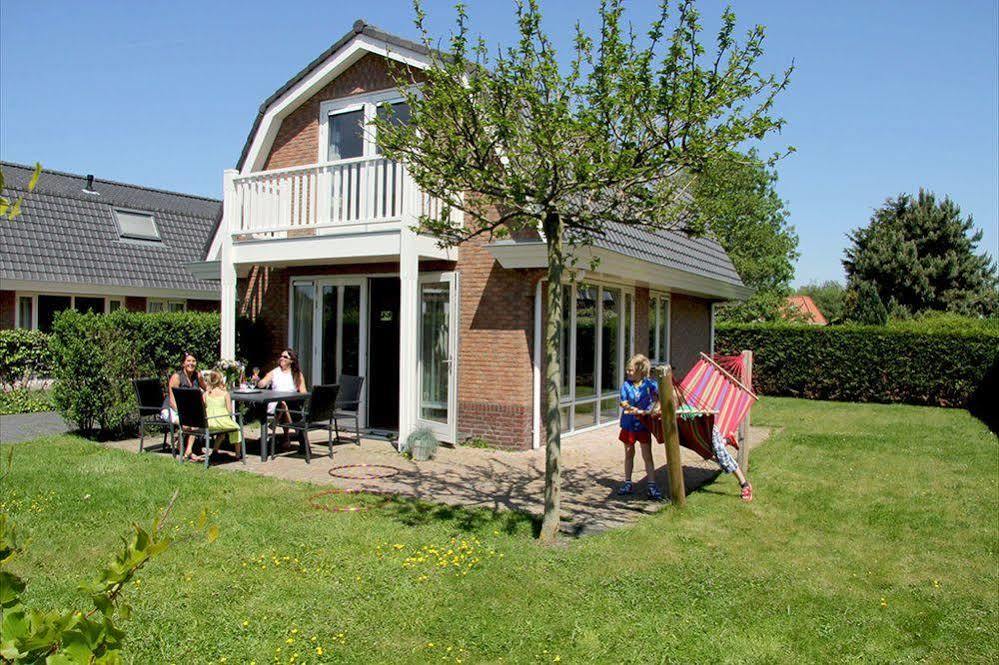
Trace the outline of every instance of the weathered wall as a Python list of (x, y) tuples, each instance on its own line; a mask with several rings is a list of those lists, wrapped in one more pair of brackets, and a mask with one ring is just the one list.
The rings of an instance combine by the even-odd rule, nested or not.
[(711, 328), (711, 301), (675, 293), (671, 296), (670, 309), (670, 346), (671, 362), (677, 375), (682, 378), (698, 360), (700, 352), (709, 353), (711, 342), (710, 338)]

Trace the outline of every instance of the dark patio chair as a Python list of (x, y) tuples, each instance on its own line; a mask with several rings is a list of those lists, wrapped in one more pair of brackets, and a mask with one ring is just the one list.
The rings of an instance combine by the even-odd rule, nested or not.
[(163, 442), (161, 448), (166, 450), (168, 443), (167, 438), (169, 434), (171, 454), (175, 457), (178, 453), (173, 423), (163, 421), (161, 414), (164, 397), (160, 380), (156, 378), (141, 378), (132, 381), (138, 405), (138, 415), (140, 439), (139, 446), (140, 452), (144, 452), (144, 438), (147, 427), (156, 426), (163, 428)]
[[(334, 384), (314, 386), (308, 398), (301, 409), (288, 409), (288, 413), (291, 418), (291, 422), (285, 423), (278, 423), (275, 419), (271, 421), (272, 427), (267, 438), (272, 439), (276, 437), (277, 425), (290, 430), (294, 430), (298, 437), (306, 458), (306, 463), (311, 463), (311, 443), (308, 435), (312, 431), (326, 430), (328, 434), (329, 457), (333, 457), (333, 440), (339, 438), (334, 413), (340, 387)], [(272, 442), (270, 449), (273, 455), (274, 446)]]
[[(340, 374), (338, 382), (340, 389), (333, 418), (337, 425), (340, 419), (353, 419), (355, 426), (355, 444), (360, 446), (361, 440), (359, 430), (359, 417), (358, 412), (361, 399), (364, 377)], [(341, 441), (338, 435), (337, 442)]]
[[(173, 391), (174, 399), (176, 403), (182, 438), (189, 435), (201, 437), (203, 441), (204, 464), (208, 469), (211, 454), (213, 450), (212, 441), (217, 433), (210, 432), (209, 421), (226, 417), (225, 415), (212, 417), (208, 417), (206, 411), (201, 391), (197, 388), (174, 387)], [(243, 435), (242, 416), (237, 413), (232, 416), (239, 426), (240, 440), (239, 453), (242, 463), (245, 464), (245, 439)]]

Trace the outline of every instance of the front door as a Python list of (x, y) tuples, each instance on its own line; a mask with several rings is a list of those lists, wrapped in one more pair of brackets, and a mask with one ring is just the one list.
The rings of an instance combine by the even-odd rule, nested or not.
[(440, 440), (456, 443), (456, 388), (457, 326), (458, 317), (457, 298), (457, 277), (454, 272), (421, 276), (419, 286), (418, 375), (418, 426), (430, 428)]
[(400, 379), (399, 364), (400, 333), (399, 320), (400, 294), (400, 281), (398, 277), (370, 278), (369, 283), (369, 323), (370, 339), (369, 343), (368, 402), (368, 426), (373, 429), (397, 431), (399, 426), (399, 383)]

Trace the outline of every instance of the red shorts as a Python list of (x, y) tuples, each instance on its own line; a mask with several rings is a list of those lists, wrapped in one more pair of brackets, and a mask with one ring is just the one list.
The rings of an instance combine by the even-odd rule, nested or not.
[(651, 433), (647, 430), (637, 432), (621, 429), (618, 437), (620, 441), (627, 445), (633, 445), (637, 442), (648, 444), (651, 444)]

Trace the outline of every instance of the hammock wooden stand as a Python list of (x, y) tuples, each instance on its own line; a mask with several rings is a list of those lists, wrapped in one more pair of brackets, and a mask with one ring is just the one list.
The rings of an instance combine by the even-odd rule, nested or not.
[[(681, 508), (686, 505), (686, 498), (680, 454), (680, 441), (677, 420), (678, 403), (683, 397), (678, 398), (671, 365), (653, 367), (652, 378), (657, 381), (663, 436), (662, 441), (666, 448), (667, 466), (670, 498), (672, 503)], [(708, 355), (701, 353), (702, 359), (712, 365), (730, 381), (748, 394), (755, 401), (756, 395), (752, 393), (752, 351), (744, 350), (736, 357), (741, 368), (740, 377), (736, 377)], [(749, 459), (749, 444), (750, 408), (746, 408), (745, 414), (738, 426), (737, 440), (730, 440), (738, 449), (737, 462), (744, 471), (748, 469)], [(700, 413), (705, 414), (718, 412), (695, 408), (687, 413)]]

